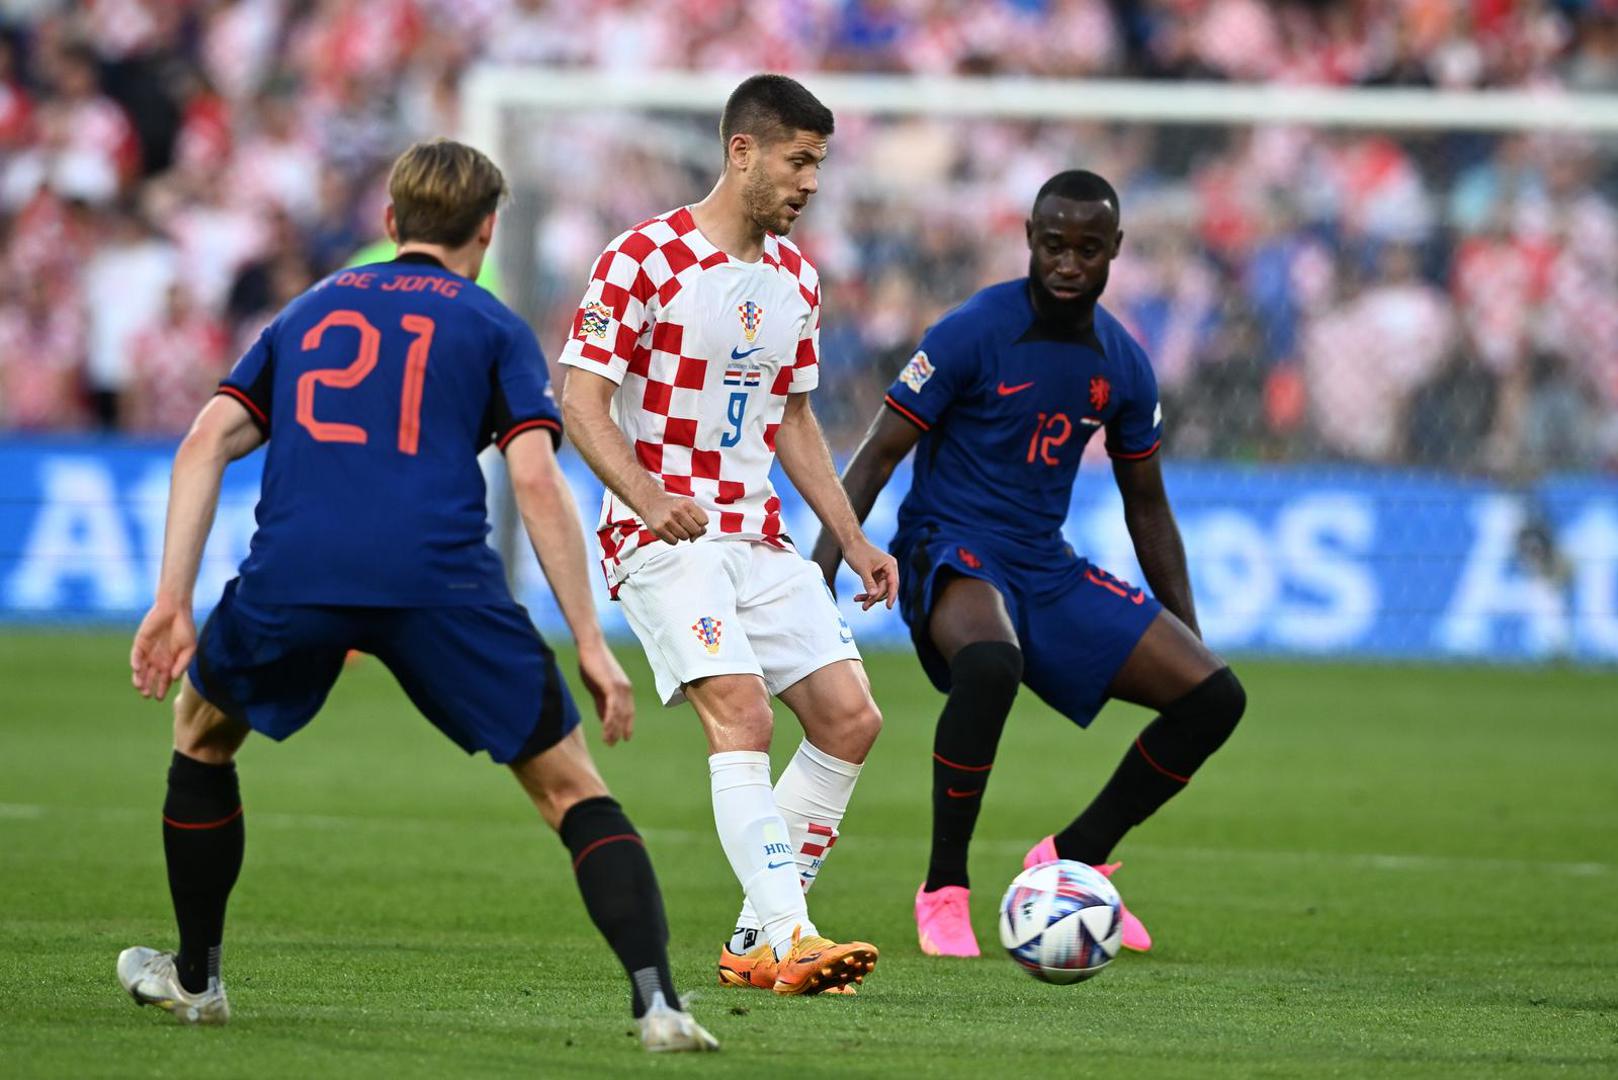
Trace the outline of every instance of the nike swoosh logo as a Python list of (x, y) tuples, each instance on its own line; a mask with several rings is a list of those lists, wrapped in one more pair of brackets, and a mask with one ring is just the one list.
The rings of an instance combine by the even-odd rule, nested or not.
[(946, 792), (947, 796), (953, 798), (963, 798), (975, 796), (981, 793), (983, 789), (974, 789), (967, 791), (957, 791), (951, 787), (947, 787)]
[(732, 360), (741, 360), (763, 349), (763, 346), (758, 346), (744, 352), (738, 351), (738, 349), (733, 347), (730, 355)]
[(1144, 593), (1137, 591), (1131, 598), (1133, 603), (1138, 606), (1143, 604), (1144, 600)]
[(1018, 393), (1031, 387), (1035, 384), (1032, 381), (1009, 387), (1003, 381), (998, 384), (997, 391), (1000, 397), (1009, 396)]
[(772, 870), (788, 866), (793, 864), (792, 859), (777, 863), (767, 863), (767, 869)]

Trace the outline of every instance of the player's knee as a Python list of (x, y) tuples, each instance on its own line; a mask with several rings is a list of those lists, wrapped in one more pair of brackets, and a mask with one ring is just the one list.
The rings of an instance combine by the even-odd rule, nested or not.
[(1245, 689), (1230, 667), (1224, 667), (1203, 685), (1212, 684), (1210, 708), (1210, 721), (1220, 732), (1221, 742), (1233, 732), (1245, 713), (1247, 702)]
[(551, 780), (535, 798), (542, 817), (555, 828), (559, 828), (562, 821), (572, 808), (586, 801), (610, 796), (609, 792), (604, 783), (597, 777), (579, 777)]
[(183, 678), (174, 705), (174, 749), (188, 757), (209, 764), (221, 765), (230, 763), (247, 734), (246, 726), (229, 718), (225, 713), (202, 697), (187, 678)]
[(736, 706), (725, 719), (723, 725), (729, 742), (733, 743), (735, 748), (750, 749), (767, 749), (773, 736), (774, 714), (768, 699), (762, 698)]
[(843, 728), (848, 741), (861, 749), (862, 753), (869, 750), (880, 734), (883, 724), (883, 716), (875, 702), (867, 697), (864, 703), (845, 720)]
[(1016, 644), (1000, 641), (981, 641), (968, 644), (960, 649), (950, 663), (952, 687), (966, 687), (983, 696), (1004, 700), (1008, 705), (1017, 692), (1023, 673), (1023, 654)]
[(1175, 710), (1189, 734), (1202, 746), (1198, 748), (1208, 755), (1219, 748), (1235, 730), (1245, 712), (1246, 704), (1245, 689), (1228, 665), (1216, 672), (1176, 704)]

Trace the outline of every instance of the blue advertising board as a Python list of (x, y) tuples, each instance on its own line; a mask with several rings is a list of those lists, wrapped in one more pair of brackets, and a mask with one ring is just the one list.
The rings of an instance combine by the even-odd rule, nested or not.
[[(1166, 476), (1188, 549), (1201, 623), (1212, 645), (1240, 653), (1441, 659), (1618, 661), (1618, 478), (1553, 476), (1521, 489), (1445, 475), (1344, 467), (1169, 463)], [(128, 621), (149, 603), (159, 565), (172, 444), (101, 440), (0, 438), (0, 620), (13, 624), (46, 621)], [(1143, 584), (1106, 467), (1086, 467), (1066, 529), (1076, 548), (1119, 576)], [(248, 548), (262, 454), (253, 454), (229, 468), (197, 591), (198, 604), (209, 605)], [(517, 589), (544, 632), (564, 632), (532, 556), (519, 547)], [(859, 612), (845, 601), (851, 626), (866, 645), (901, 644), (906, 633), (895, 612)], [(563, 459), (587, 528), (592, 530), (601, 487), (573, 454)], [(884, 543), (909, 477), (902, 468), (871, 514), (869, 533)], [(807, 547), (815, 524), (799, 498), (781, 483), (787, 521)], [(622, 618), (600, 587), (600, 609), (610, 630), (627, 634)]]

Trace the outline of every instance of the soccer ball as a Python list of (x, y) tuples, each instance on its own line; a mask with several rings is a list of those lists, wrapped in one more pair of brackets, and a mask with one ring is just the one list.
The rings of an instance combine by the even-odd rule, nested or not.
[(1037, 979), (1054, 984), (1069, 984), (1093, 977), (1109, 964), (1121, 946), (1121, 899), (1116, 889), (1101, 873), (1082, 863), (1058, 859), (1026, 869), (1013, 880), (1001, 903), (999, 925), (1001, 942), (1015, 961)]

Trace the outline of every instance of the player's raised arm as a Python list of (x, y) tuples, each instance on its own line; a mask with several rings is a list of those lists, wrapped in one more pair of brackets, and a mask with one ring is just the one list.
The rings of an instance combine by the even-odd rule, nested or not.
[(592, 573), (576, 505), (547, 431), (538, 430), (520, 435), (506, 446), (506, 457), (517, 506), (537, 558), (578, 647), (581, 677), (592, 694), (608, 746), (633, 735), (634, 707), (631, 683), (608, 646), (596, 616), (589, 580)]
[(563, 410), (571, 439), (592, 470), (615, 495), (626, 503), (658, 538), (670, 544), (696, 539), (706, 531), (709, 516), (695, 500), (668, 494), (635, 457), (621, 430), (611, 417), (610, 406), (617, 384), (607, 377), (569, 367), (564, 381)]
[(154, 602), (138, 629), (131, 651), (132, 685), (145, 697), (162, 700), (170, 686), (190, 662), (196, 646), (196, 631), (192, 614), (194, 588), (204, 547), (213, 522), (225, 466), (261, 445), (265, 437), (242, 401), (220, 394), (203, 408), (176, 453), (172, 473), (160, 577)]
[[(886, 485), (898, 463), (908, 454), (920, 437), (921, 430), (884, 405), (874, 418), (864, 438), (842, 475), (841, 481), (851, 508), (857, 520), (863, 524), (878, 495)], [(822, 572), (829, 587), (835, 591), (835, 579), (842, 552), (838, 539), (830, 529), (822, 529), (813, 549), (812, 560)]]
[(805, 393), (790, 394), (776, 439), (777, 456), (785, 472), (842, 552), (850, 567), (860, 576), (865, 591), (854, 598), (866, 609), (883, 600), (890, 609), (897, 598), (898, 573), (895, 560), (868, 540), (837, 474), (821, 428)]
[(1125, 519), (1139, 563), (1154, 596), (1200, 638), (1183, 542), (1163, 482), (1159, 457), (1154, 454), (1138, 460), (1120, 456), (1114, 459), (1114, 476), (1122, 498)]

